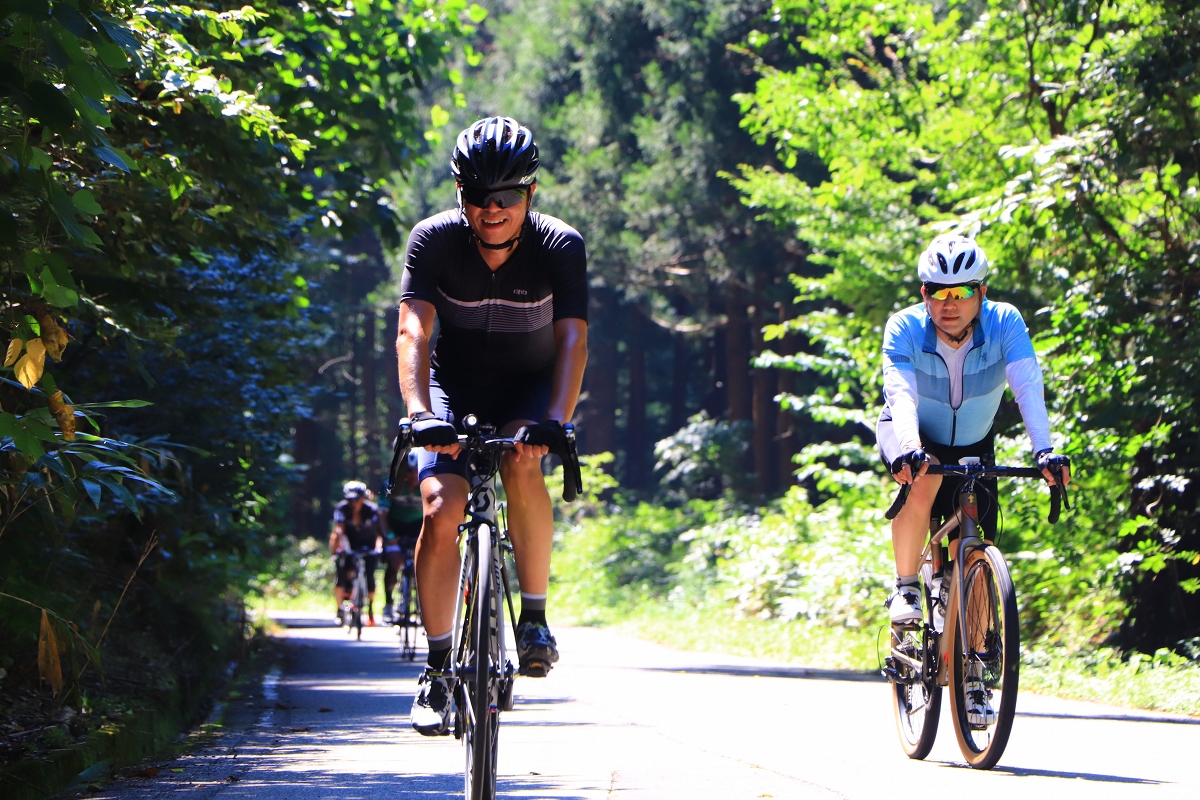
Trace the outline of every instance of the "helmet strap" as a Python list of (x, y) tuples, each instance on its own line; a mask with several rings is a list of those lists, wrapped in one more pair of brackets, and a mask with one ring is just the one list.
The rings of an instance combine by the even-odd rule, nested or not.
[(469, 230), (469, 242), (489, 250), (499, 250), (512, 249), (520, 242), (524, 235), (528, 222), (528, 214), (530, 210), (532, 197), (527, 198), (525, 211), (526, 217), (517, 236), (505, 242), (497, 244), (491, 244), (483, 241), (477, 234), (467, 218), (463, 204), (461, 192), (461, 187), (458, 191), (459, 207), (462, 224)]
[(965, 341), (972, 332), (977, 320), (972, 320), (959, 336), (954, 336), (939, 327), (938, 330), (941, 331), (952, 344), (958, 345)]

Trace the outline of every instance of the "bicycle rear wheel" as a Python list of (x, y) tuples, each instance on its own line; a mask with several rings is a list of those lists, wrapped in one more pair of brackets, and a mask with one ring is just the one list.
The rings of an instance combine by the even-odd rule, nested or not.
[(465, 774), (465, 796), (467, 800), (491, 800), (495, 797), (499, 716), (498, 709), (498, 679), (493, 666), (498, 660), (498, 640), (493, 625), (496, 618), (498, 595), (491, 579), (492, 529), (485, 524), (479, 526), (472, 547), (476, 547), (473, 596), (468, 608), (469, 627), (467, 633), (465, 692), (467, 702), (465, 734), (466, 765)]
[[(991, 545), (974, 549), (956, 569), (956, 581), (962, 581), (964, 607), (957, 610), (965, 620), (967, 642), (963, 641), (962, 629), (955, 614), (952, 646), (950, 650), (950, 680), (952, 716), (961, 752), (972, 768), (989, 769), (997, 763), (1006, 746), (1015, 714), (1019, 667), (1019, 624), (1015, 591), (1005, 560), (997, 548)], [(968, 716), (968, 701), (989, 701), (994, 714), (972, 723)], [(968, 680), (983, 685), (974, 690), (975, 698), (969, 696), (966, 686)]]
[(940, 717), (942, 689), (937, 683), (936, 636), (923, 626), (922, 628), (891, 629), (892, 655), (888, 660), (889, 676), (893, 690), (894, 714), (902, 748), (910, 759), (924, 759), (929, 753), (935, 741)]

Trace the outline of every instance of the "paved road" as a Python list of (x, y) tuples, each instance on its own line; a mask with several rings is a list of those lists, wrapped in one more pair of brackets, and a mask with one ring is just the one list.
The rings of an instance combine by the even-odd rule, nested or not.
[[(1009, 748), (997, 769), (987, 774), (964, 768), (946, 715), (937, 745), (926, 762), (908, 761), (897, 746), (886, 684), (862, 675), (778, 666), (724, 656), (675, 651), (597, 629), (564, 629), (557, 632), (564, 659), (547, 680), (518, 679), (516, 709), (501, 719), (500, 795), (510, 798), (721, 800), (765, 798), (827, 798), (952, 797), (975, 791), (981, 797), (1200, 798), (1200, 720), (1022, 695)], [(452, 738), (421, 738), (406, 725), (418, 667), (399, 661), (391, 631), (369, 628), (360, 643), (322, 621), (290, 617), (286, 634), (287, 667), (268, 675), (259, 691), (230, 706), (225, 733), (164, 767), (156, 777), (117, 781), (93, 797), (123, 800), (158, 797), (276, 800), (401, 800), (461, 796), (462, 747)]]

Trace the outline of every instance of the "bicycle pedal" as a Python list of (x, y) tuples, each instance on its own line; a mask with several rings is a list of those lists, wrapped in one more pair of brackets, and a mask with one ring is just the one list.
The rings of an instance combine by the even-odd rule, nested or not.
[(530, 677), (545, 677), (552, 670), (552, 665), (549, 661), (536, 660), (532, 660), (522, 664), (518, 672), (519, 675)]

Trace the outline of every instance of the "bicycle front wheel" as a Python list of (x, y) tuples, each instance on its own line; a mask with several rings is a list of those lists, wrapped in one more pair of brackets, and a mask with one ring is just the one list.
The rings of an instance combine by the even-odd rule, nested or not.
[(498, 679), (493, 666), (498, 660), (498, 642), (493, 622), (496, 618), (497, 594), (491, 578), (492, 530), (487, 524), (479, 526), (473, 546), (477, 548), (475, 555), (475, 585), (469, 611), (465, 687), (467, 701), (465, 795), (468, 800), (491, 800), (495, 799), (499, 718), (498, 707)]
[(941, 709), (942, 689), (937, 683), (936, 636), (924, 628), (891, 629), (892, 655), (888, 662), (894, 702), (893, 709), (902, 748), (910, 759), (924, 759), (929, 753), (936, 738)]
[(1015, 591), (1006, 562), (998, 549), (991, 545), (974, 549), (965, 559), (965, 563), (956, 565), (956, 578), (963, 586), (962, 626), (955, 620), (950, 658), (950, 680), (952, 716), (961, 752), (972, 768), (989, 769), (997, 763), (1006, 746), (1015, 714), (1019, 666), (1019, 625)]
[(401, 657), (410, 661), (415, 660), (416, 650), (416, 624), (414, 604), (414, 577), (405, 573), (402, 578), (399, 613), (395, 615), (396, 623), (399, 627)]

